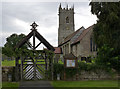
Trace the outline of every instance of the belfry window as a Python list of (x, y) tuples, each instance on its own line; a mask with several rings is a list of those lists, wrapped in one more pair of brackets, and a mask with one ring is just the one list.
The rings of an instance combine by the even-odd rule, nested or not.
[(66, 17), (66, 23), (69, 23), (69, 19), (70, 18)]

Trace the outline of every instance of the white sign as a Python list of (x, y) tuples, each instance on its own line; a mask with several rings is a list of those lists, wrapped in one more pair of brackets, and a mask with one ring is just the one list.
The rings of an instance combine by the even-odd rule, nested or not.
[(75, 67), (75, 60), (67, 60), (67, 64), (66, 67)]

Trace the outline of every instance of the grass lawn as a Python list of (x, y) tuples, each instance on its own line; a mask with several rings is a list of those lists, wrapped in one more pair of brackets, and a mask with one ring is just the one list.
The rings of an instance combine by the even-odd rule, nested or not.
[[(9, 60), (11, 61), (5, 60), (3, 61), (2, 62), (2, 66), (15, 66), (15, 60)], [(19, 59), (19, 64), (21, 62)]]
[(2, 82), (2, 86), (3, 88), (6, 87), (13, 87), (17, 89), (19, 87), (19, 83), (17, 82)]
[(52, 86), (57, 87), (118, 87), (118, 81), (116, 80), (90, 80), (88, 81), (51, 81)]
[[(2, 62), (2, 66), (15, 66), (15, 60), (9, 60), (11, 61), (5, 60), (3, 61)], [(38, 62), (35, 64), (45, 64), (45, 62)], [(19, 60), (19, 64), (21, 64), (21, 60)], [(36, 60), (39, 61), (45, 61), (43, 60)], [(25, 64), (26, 63), (27, 65), (27, 62), (23, 63)]]
[(9, 61), (8, 60), (4, 60), (3, 62), (2, 60), (2, 66), (15, 66), (15, 60)]

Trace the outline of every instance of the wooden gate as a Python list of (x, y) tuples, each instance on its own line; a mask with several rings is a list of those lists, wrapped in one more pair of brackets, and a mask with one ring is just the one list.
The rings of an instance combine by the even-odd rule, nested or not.
[(43, 59), (35, 59), (31, 58), (27, 57), (29, 58), (24, 58), (23, 65), (22, 63), (23, 68), (20, 70), (24, 71), (22, 73), (22, 78), (25, 80), (35, 80), (44, 79), (45, 77), (45, 69), (46, 71), (45, 64), (45, 60)]
[[(37, 30), (36, 27), (38, 26), (35, 22), (30, 26), (32, 26), (31, 31), (30, 33), (19, 42), (18, 43), (15, 47), (15, 49), (18, 48), (18, 49), (22, 47), (25, 44), (30, 45), (28, 46), (32, 49), (26, 49), (30, 51), (30, 50), (33, 51), (34, 56), (33, 54), (33, 56), (28, 55), (24, 57), (23, 56), (21, 53), (21, 57), (19, 56), (16, 57), (16, 81), (19, 81), (19, 79), (24, 80), (37, 80), (47, 78), (47, 72), (46, 72), (48, 69), (48, 67), (52, 74), (52, 63), (53, 59), (50, 53), (47, 54), (45, 50), (42, 50), (42, 52), (39, 52), (37, 56), (35, 53), (37, 50), (35, 49), (39, 47), (37, 46), (40, 46), (41, 43), (45, 46), (47, 50), (53, 52), (55, 50), (53, 46), (48, 42), (47, 41)], [(32, 38), (33, 36), (33, 44), (29, 44), (28, 42), (30, 38)], [(34, 44), (36, 43), (35, 40), (37, 38), (40, 42), (36, 44), (38, 45)], [(19, 66), (19, 60), (21, 60), (21, 64)], [(52, 79), (52, 75), (51, 73), (51, 77)], [(24, 53), (24, 50), (23, 51)]]
[(47, 75), (47, 71), (50, 66), (50, 64), (48, 63), (51, 63), (47, 61), (49, 61), (45, 53), (44, 54), (42, 53), (41, 55), (41, 53), (36, 57), (28, 57), (28, 56), (24, 58), (20, 58), (22, 59), (21, 64), (21, 79), (24, 80), (35, 80), (48, 79)]

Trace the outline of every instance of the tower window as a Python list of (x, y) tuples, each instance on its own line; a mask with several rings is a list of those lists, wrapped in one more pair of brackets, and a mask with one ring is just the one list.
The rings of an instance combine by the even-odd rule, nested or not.
[(69, 19), (70, 18), (66, 17), (66, 23), (69, 23)]

